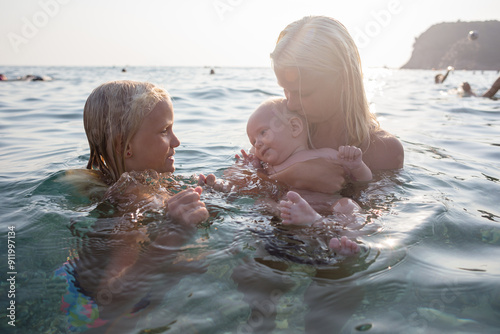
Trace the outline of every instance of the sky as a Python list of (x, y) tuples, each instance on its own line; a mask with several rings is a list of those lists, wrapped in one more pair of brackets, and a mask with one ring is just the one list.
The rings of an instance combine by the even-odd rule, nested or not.
[(345, 25), (357, 43), (364, 67), (401, 67), (410, 59), (414, 40), (432, 25), (443, 22), (500, 20), (500, 1), (496, 0), (363, 0), (148, 0), (0, 0), (0, 68), (8, 65), (108, 66), (240, 66), (270, 67), (270, 56), (279, 33), (286, 25), (307, 15), (322, 15), (334, 17)]

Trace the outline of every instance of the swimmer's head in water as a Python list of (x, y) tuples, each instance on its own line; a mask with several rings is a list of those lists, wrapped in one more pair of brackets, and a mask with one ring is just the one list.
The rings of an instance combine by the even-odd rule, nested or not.
[(116, 181), (125, 170), (124, 158), (126, 154), (125, 150), (130, 141), (141, 125), (143, 119), (151, 112), (158, 102), (170, 99), (168, 93), (162, 88), (150, 83), (126, 80), (105, 83), (96, 88), (87, 99), (84, 109), (84, 125), (90, 148), (90, 157), (87, 168), (99, 169), (110, 182)]
[(435, 83), (441, 83), (443, 81), (444, 75), (440, 74), (437, 74), (435, 77)]
[(467, 82), (463, 82), (461, 85), (462, 90), (466, 93), (470, 93), (471, 91), (471, 87), (469, 83)]

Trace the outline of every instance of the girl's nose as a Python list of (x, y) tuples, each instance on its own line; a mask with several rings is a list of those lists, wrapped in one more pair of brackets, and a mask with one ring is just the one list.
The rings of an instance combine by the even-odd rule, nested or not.
[(173, 133), (172, 133), (171, 146), (172, 147), (178, 147), (180, 144), (180, 142), (177, 136)]

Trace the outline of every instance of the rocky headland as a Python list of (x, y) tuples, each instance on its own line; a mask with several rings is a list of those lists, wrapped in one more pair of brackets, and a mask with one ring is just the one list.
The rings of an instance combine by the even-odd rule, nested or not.
[[(401, 67), (404, 69), (444, 69), (451, 65), (458, 70), (500, 70), (500, 21), (494, 21), (464, 22), (462, 21), (436, 24), (432, 26), (418, 37), (415, 41), (411, 58), (406, 64)], [(472, 37), (468, 34), (472, 31), (477, 32)]]

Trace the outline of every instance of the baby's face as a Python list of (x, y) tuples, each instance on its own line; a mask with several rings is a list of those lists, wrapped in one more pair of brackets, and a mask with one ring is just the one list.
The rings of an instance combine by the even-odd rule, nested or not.
[(262, 161), (272, 165), (277, 165), (283, 163), (293, 152), (296, 146), (294, 143), (297, 139), (293, 137), (289, 124), (285, 123), (270, 110), (264, 110), (268, 107), (261, 107), (252, 114), (247, 124), (247, 133), (250, 143), (255, 147), (255, 155)]

